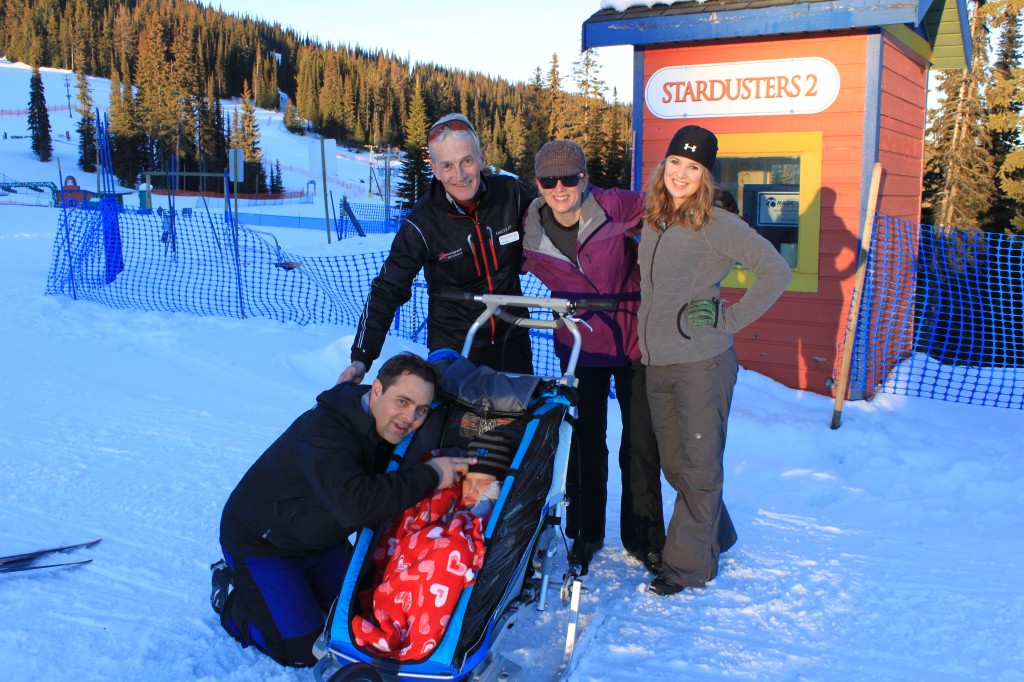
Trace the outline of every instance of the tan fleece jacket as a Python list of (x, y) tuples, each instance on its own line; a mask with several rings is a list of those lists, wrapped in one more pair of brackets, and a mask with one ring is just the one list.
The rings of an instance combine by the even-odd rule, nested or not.
[[(785, 289), (792, 277), (792, 270), (774, 247), (736, 215), (717, 207), (708, 222), (700, 231), (674, 224), (661, 233), (644, 222), (639, 249), (641, 277), (641, 304), (638, 315), (641, 352), (644, 365), (664, 365), (701, 361), (715, 356), (732, 346), (734, 333), (753, 322), (768, 310)], [(737, 263), (750, 269), (755, 279), (739, 301), (728, 307), (720, 306), (717, 326), (689, 327), (684, 307), (694, 300), (720, 298), (720, 283)]]

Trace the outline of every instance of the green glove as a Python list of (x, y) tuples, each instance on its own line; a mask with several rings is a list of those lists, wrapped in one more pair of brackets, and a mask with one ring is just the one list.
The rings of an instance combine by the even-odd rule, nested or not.
[(685, 313), (687, 319), (690, 325), (694, 327), (707, 326), (717, 326), (718, 317), (719, 301), (716, 299), (702, 299), (693, 301), (688, 304)]

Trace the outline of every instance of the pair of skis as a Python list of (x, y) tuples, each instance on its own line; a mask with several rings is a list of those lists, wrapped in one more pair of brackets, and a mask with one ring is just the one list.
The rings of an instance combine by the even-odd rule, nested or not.
[(92, 559), (77, 560), (40, 565), (34, 565), (34, 562), (41, 558), (51, 555), (93, 546), (99, 543), (101, 539), (86, 542), (66, 545), (0, 557), (0, 573), (42, 569), (49, 568), (78, 566), (90, 563)]

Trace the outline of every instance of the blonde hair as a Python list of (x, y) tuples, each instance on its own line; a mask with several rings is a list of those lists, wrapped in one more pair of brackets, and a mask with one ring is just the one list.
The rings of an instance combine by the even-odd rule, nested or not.
[(649, 176), (644, 213), (644, 220), (659, 232), (676, 223), (699, 231), (708, 222), (715, 208), (716, 187), (710, 169), (703, 168), (701, 186), (695, 194), (684, 199), (678, 208), (674, 205), (674, 198), (667, 190), (664, 179), (666, 159), (661, 159)]

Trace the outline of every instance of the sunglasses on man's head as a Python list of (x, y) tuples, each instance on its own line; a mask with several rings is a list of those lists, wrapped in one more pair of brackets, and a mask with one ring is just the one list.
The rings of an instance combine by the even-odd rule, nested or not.
[(584, 175), (580, 173), (575, 175), (541, 177), (536, 179), (542, 188), (550, 190), (556, 187), (558, 182), (562, 183), (563, 187), (569, 188), (576, 187)]
[(428, 143), (436, 140), (444, 130), (455, 131), (465, 131), (474, 132), (473, 127), (468, 123), (459, 119), (453, 119), (436, 124), (428, 131)]

